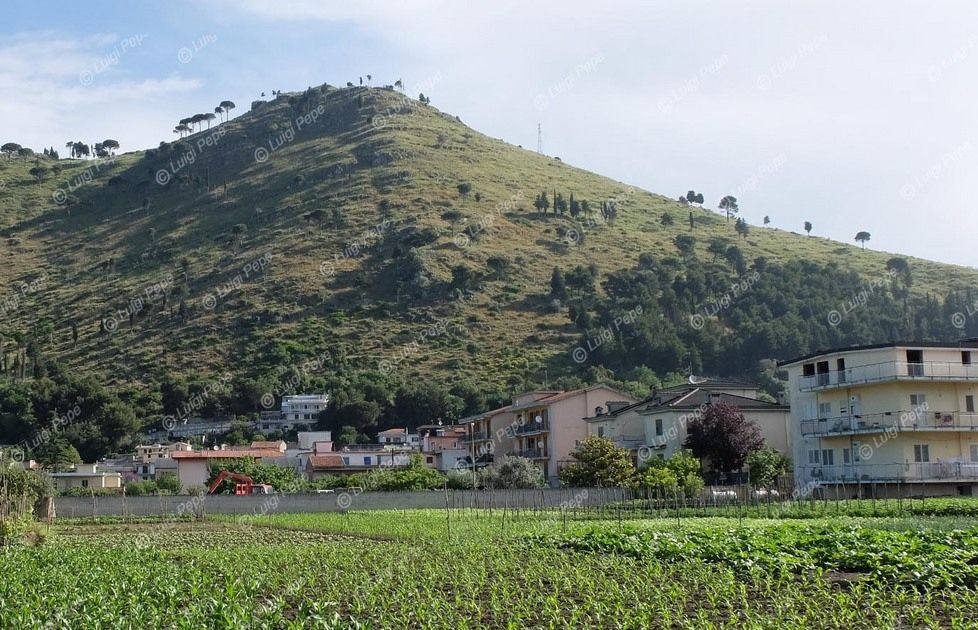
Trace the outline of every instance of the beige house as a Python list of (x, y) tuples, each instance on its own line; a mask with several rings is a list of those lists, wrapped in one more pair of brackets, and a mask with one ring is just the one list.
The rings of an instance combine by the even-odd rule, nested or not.
[(760, 388), (748, 384), (716, 380), (669, 388), (656, 392), (646, 400), (624, 407), (613, 407), (587, 419), (590, 434), (607, 438), (632, 451), (639, 466), (651, 459), (667, 459), (683, 448), (689, 422), (699, 417), (713, 404), (725, 404), (738, 408), (746, 419), (758, 425), (766, 445), (790, 456), (791, 419), (789, 406), (758, 399)]
[(588, 436), (587, 419), (597, 408), (612, 405), (624, 406), (637, 402), (634, 397), (603, 385), (569, 391), (532, 391), (516, 397), (511, 405), (464, 419), (459, 422), (469, 429), (464, 442), (469, 452), (468, 462), (476, 467), (491, 465), (498, 455), (509, 454), (528, 458), (536, 462), (551, 485), (558, 485), (558, 469), (571, 460), (570, 456), (579, 442)]
[(97, 489), (120, 489), (122, 485), (122, 475), (118, 472), (99, 471), (97, 462), (89, 464), (78, 464), (73, 471), (51, 473), (50, 476), (54, 482), (57, 490), (61, 492), (74, 488)]
[(788, 372), (793, 424), (798, 436), (794, 446), (796, 484), (849, 496), (858, 494), (971, 495), (978, 486), (978, 363), (978, 340), (969, 340), (958, 343), (901, 342), (830, 350), (783, 363)]
[(253, 458), (257, 460), (281, 458), (282, 453), (277, 449), (231, 449), (188, 451), (173, 452), (171, 456), (176, 462), (181, 491), (186, 492), (195, 487), (206, 487), (210, 474), (210, 463), (214, 461)]

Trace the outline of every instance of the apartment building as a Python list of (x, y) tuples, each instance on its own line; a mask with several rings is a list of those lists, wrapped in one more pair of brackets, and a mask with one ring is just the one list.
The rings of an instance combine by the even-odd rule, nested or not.
[(978, 486), (978, 363), (978, 339), (952, 343), (899, 342), (828, 350), (782, 363), (788, 372), (794, 443), (795, 482), (798, 487), (820, 488), (826, 493), (869, 496), (870, 492), (909, 495), (971, 495)]
[(637, 402), (634, 397), (603, 385), (569, 391), (534, 391), (517, 396), (510, 405), (460, 420), (469, 429), (464, 442), (469, 451), (469, 462), (476, 467), (491, 465), (498, 455), (507, 454), (531, 459), (538, 465), (551, 485), (558, 485), (558, 469), (571, 460), (570, 455), (588, 434), (586, 419), (598, 407), (613, 405), (627, 405)]

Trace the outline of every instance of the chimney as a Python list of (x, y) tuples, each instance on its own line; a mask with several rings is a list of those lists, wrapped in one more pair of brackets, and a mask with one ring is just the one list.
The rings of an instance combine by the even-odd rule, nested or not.
[(599, 416), (603, 415), (604, 411), (603, 407), (598, 405), (595, 409), (595, 416)]

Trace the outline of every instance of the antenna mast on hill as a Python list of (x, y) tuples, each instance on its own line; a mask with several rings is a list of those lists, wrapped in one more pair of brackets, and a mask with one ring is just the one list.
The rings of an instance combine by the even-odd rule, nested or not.
[(538, 123), (538, 134), (537, 151), (539, 154), (543, 154), (542, 147), (542, 128), (540, 123)]

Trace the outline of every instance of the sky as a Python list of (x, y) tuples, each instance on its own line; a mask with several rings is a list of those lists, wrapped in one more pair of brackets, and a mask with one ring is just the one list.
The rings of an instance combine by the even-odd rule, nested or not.
[(447, 0), (229, 0), (152, 2), (4, 0), (0, 27), (0, 140), (37, 148), (114, 138), (127, 150), (150, 148), (172, 138), (176, 120), (231, 99), (241, 115), (262, 92), (300, 90), (327, 82), (338, 86), (371, 74), (374, 86), (401, 80), (412, 95), (422, 90), (435, 106), (488, 135), (535, 150), (541, 125), (543, 151), (577, 166), (674, 198), (694, 188), (712, 209), (726, 193), (737, 196), (743, 217), (758, 225), (769, 215), (772, 227), (799, 232), (811, 220), (814, 234), (851, 243), (858, 230), (872, 233), (867, 247), (978, 267), (978, 250), (968, 235), (978, 233), (978, 213), (968, 211), (969, 177), (978, 167), (978, 51), (978, 5), (967, 2), (797, 2), (789, 0), (719, 2)]

